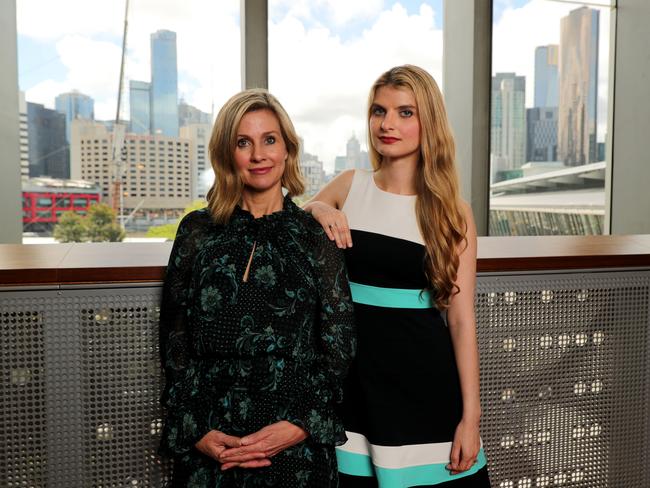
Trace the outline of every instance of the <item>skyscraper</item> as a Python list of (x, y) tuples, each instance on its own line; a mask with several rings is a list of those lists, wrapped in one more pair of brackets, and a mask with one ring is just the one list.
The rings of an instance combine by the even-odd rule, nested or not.
[(346, 145), (346, 169), (352, 169), (360, 167), (361, 159), (361, 153), (360, 144), (358, 140), (355, 135), (352, 135), (348, 141)]
[(130, 132), (136, 134), (150, 134), (151, 114), (150, 105), (151, 96), (150, 83), (142, 81), (131, 80), (129, 84), (130, 127)]
[(548, 45), (546, 46), (540, 46), (535, 49), (535, 75), (534, 84), (535, 88), (534, 95), (534, 107), (558, 107), (558, 65), (559, 45)]
[(526, 110), (527, 121), (526, 122), (527, 131), (526, 146), (526, 162), (538, 162), (557, 161), (557, 120), (558, 107), (536, 107)]
[(179, 132), (178, 121), (178, 95), (177, 66), (176, 33), (164, 29), (151, 34), (151, 131), (155, 134), (160, 134), (177, 138)]
[(29, 134), (28, 123), (27, 106), (25, 98), (25, 94), (23, 91), (19, 91), (19, 124), (20, 146), (20, 165), (21, 179), (25, 180), (25, 179), (29, 178)]
[(204, 112), (193, 106), (188, 104), (182, 99), (181, 99), (178, 106), (179, 114), (179, 127), (186, 126), (192, 124), (207, 124), (211, 125), (212, 121), (211, 114)]
[(214, 181), (214, 174), (211, 167), (208, 151), (209, 143), (211, 135), (211, 127), (209, 124), (194, 123), (185, 125), (180, 128), (180, 137), (190, 141), (190, 146), (191, 196), (192, 200), (201, 199), (205, 198), (209, 189), (212, 185)]
[(561, 19), (560, 46), (559, 89), (558, 158), (567, 165), (573, 166), (585, 164), (596, 161), (597, 155), (596, 133), (597, 125), (597, 96), (599, 11), (586, 7), (582, 7), (570, 12), (568, 16)]
[(77, 119), (94, 120), (94, 99), (75, 90), (71, 92), (65, 93), (58, 95), (55, 99), (55, 109), (59, 112), (65, 114), (66, 132), (66, 141), (70, 143), (70, 129), (72, 120)]
[(29, 177), (46, 176), (65, 179), (70, 177), (69, 148), (66, 138), (66, 115), (57, 111), (45, 108), (43, 105), (27, 102), (27, 118), (29, 153)]
[(525, 113), (525, 76), (518, 76), (514, 73), (497, 73), (492, 79), (491, 98), (492, 102), (491, 125), (492, 173), (493, 177), (500, 171), (505, 171), (519, 168), (525, 161), (526, 140)]

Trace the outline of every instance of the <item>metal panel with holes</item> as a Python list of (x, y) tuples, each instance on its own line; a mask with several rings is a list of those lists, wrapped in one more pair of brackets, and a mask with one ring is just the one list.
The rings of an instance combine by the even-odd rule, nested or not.
[(0, 478), (6, 487), (148, 487), (163, 486), (170, 466), (156, 455), (161, 425), (161, 415), (158, 401), (162, 384), (159, 364), (157, 331), (160, 289), (156, 287), (121, 288), (10, 292), (0, 293), (0, 369), (2, 373), (2, 394), (0, 398), (0, 438), (9, 440), (0, 444)]
[[(482, 432), (493, 488), (577, 487), (590, 488), (614, 487), (647, 488), (650, 484), (648, 450), (650, 446), (650, 271), (549, 274), (480, 275), (477, 290), (477, 315), (481, 368), (483, 415)], [(159, 487), (168, 480), (169, 464), (155, 455), (162, 421), (158, 401), (162, 385), (158, 356), (157, 322), (160, 287), (131, 286), (98, 289), (78, 288), (44, 290), (0, 291), (0, 485), (10, 487)]]
[(483, 409), (482, 434), (488, 456), (492, 486), (500, 488), (528, 488), (566, 486), (590, 488), (650, 486), (648, 463), (650, 402), (649, 379), (650, 274), (646, 272), (617, 272), (496, 276), (481, 276), (478, 283), (477, 308)]

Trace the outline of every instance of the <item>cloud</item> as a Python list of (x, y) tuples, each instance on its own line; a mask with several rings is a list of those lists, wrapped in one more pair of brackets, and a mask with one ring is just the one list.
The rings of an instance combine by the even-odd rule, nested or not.
[(392, 66), (409, 63), (422, 66), (441, 82), (442, 68), (442, 32), (434, 27), (434, 12), (428, 5), (422, 5), (418, 14), (411, 15), (398, 3), (390, 9), (383, 11), (361, 35), (345, 40), (323, 27), (306, 28), (301, 19), (288, 15), (278, 22), (271, 22), (269, 30), (269, 86), (271, 91), (278, 96), (292, 117), (299, 133), (304, 139), (306, 151), (319, 155), (328, 169), (333, 169), (334, 156), (344, 154), (346, 141), (354, 134), (363, 142), (365, 138), (365, 113), (368, 90), (377, 77)]
[[(83, 93), (91, 95), (95, 100), (115, 99), (119, 78), (120, 48), (111, 42), (97, 41), (78, 35), (68, 35), (56, 42), (56, 48), (61, 62), (67, 70), (66, 81), (45, 80), (26, 91), (26, 100), (33, 102), (41, 103), (50, 108), (54, 108), (54, 99), (58, 94), (76, 89)], [(117, 102), (113, 102), (112, 117), (114, 117)]]

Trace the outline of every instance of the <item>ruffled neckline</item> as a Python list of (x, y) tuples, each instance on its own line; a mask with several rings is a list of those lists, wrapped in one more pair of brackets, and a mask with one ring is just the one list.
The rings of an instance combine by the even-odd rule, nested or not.
[(249, 223), (253, 222), (260, 225), (268, 223), (280, 223), (285, 222), (293, 217), (299, 208), (293, 201), (288, 194), (284, 196), (282, 209), (272, 213), (256, 218), (247, 210), (243, 209), (238, 203), (235, 208), (231, 217), (231, 223)]

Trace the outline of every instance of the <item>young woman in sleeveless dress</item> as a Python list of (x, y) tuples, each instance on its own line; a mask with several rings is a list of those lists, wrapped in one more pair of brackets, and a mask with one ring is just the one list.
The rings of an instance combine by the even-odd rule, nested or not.
[(420, 68), (408, 65), (391, 69), (379, 77), (370, 91), (368, 113), (369, 151), (374, 171), (352, 170), (341, 173), (305, 206), (339, 246), (345, 249), (358, 333), (357, 357), (348, 376), (343, 405), (343, 416), (348, 442), (336, 449), (341, 486), (393, 488), (441, 485), (446, 488), (489, 487), (486, 460), (480, 441), (479, 367), (474, 308), (476, 261), (476, 232), (470, 207), (460, 199), (454, 159), (454, 142), (439, 89), (431, 76)]

